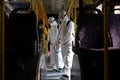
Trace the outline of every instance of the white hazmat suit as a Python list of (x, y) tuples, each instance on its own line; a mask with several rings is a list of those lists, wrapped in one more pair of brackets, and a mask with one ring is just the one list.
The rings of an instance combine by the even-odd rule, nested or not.
[(63, 68), (64, 66), (63, 59), (62, 61), (61, 47), (56, 45), (56, 43), (58, 40), (58, 36), (59, 32), (57, 27), (58, 25), (54, 18), (55, 17), (50, 17), (48, 20), (48, 22), (50, 25), (51, 26), (48, 31), (48, 42), (50, 42), (50, 48), (51, 56), (50, 54), (51, 59), (50, 57), (51, 61), (51, 65), (53, 66), (53, 70), (58, 70), (59, 68)]
[[(65, 67), (64, 73), (66, 73), (64, 74), (68, 76), (68, 79), (64, 79), (67, 80), (71, 80), (71, 71), (73, 59), (74, 52), (72, 50), (72, 43), (74, 40), (74, 25), (73, 21), (70, 21), (68, 25), (67, 24), (69, 20), (67, 15), (66, 11), (62, 10), (64, 11), (60, 11), (59, 15), (59, 19), (61, 19), (60, 32), (59, 37), (59, 41), (57, 42), (62, 44), (61, 45), (62, 51), (61, 49), (62, 53)], [(64, 76), (63, 74), (62, 76)]]

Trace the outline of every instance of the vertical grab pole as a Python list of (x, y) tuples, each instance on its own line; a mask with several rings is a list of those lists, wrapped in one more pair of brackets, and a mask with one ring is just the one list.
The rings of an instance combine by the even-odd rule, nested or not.
[(36, 18), (36, 22), (37, 28), (36, 26), (37, 36), (37, 40), (38, 42), (37, 43), (38, 47), (37, 45), (38, 53), (37, 65), (36, 72), (36, 80), (40, 80), (40, 74), (41, 76), (40, 69), (40, 65), (39, 67), (40, 63), (40, 59), (41, 55), (39, 51), (40, 51), (39, 46), (40, 45), (39, 40), (39, 33), (38, 28), (39, 30), (38, 21), (39, 17), (38, 19), (39, 15), (38, 17), (38, 3), (37, 5), (38, 1), (39, 0), (34, 1), (36, 2), (35, 5)]
[(72, 0), (69, 5), (68, 8), (67, 12), (68, 16), (69, 20), (70, 18), (70, 11), (74, 3), (74, 0)]
[(4, 80), (4, 0), (0, 0), (0, 80)]
[(76, 36), (76, 20), (77, 16), (76, 9), (76, 0), (74, 2), (74, 33)]
[(108, 32), (108, 11), (107, 0), (104, 0), (104, 80), (109, 80), (108, 77), (108, 34), (107, 36)]

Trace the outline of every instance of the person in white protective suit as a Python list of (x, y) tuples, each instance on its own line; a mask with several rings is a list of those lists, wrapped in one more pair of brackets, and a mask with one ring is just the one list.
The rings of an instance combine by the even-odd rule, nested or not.
[(64, 73), (61, 77), (62, 80), (71, 80), (71, 71), (73, 59), (74, 53), (72, 50), (72, 43), (74, 40), (74, 24), (72, 20), (71, 22), (68, 18), (67, 14), (65, 10), (63, 10), (59, 12), (59, 16), (58, 16), (61, 21), (60, 30), (59, 38), (58, 43), (59, 44), (60, 42), (61, 46), (61, 48), (64, 64), (64, 69), (65, 67), (64, 72)]
[(57, 27), (58, 25), (54, 18), (55, 17), (49, 17), (48, 22), (50, 26), (50, 28), (48, 30), (48, 42), (50, 42), (50, 53), (51, 51), (50, 57), (51, 61), (50, 62), (53, 68), (53, 71), (60, 71), (58, 70), (64, 67), (63, 59), (62, 61), (61, 47), (56, 45), (56, 43), (58, 40), (58, 36), (59, 32)]

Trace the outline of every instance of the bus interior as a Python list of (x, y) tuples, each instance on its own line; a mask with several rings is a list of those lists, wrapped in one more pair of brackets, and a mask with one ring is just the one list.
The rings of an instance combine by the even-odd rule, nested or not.
[[(75, 25), (74, 27), (75, 29), (75, 46), (73, 46), (73, 50), (75, 54), (73, 58), (71, 80), (113, 80), (120, 79), (119, 75), (120, 69), (120, 64), (119, 66), (120, 60), (120, 6), (120, 1), (118, 0), (68, 0), (69, 2), (67, 8), (66, 7), (69, 17), (74, 21)], [(48, 51), (48, 43), (46, 40), (48, 32), (48, 23), (47, 21), (48, 17), (52, 16), (56, 18), (57, 21), (58, 17), (58, 14), (48, 13), (46, 13), (44, 7), (45, 5), (42, 4), (42, 0), (33, 0), (27, 1), (25, 0), (20, 2), (14, 1), (5, 1), (4, 4), (4, 28), (5, 44), (4, 42), (5, 47), (4, 51), (5, 51), (4, 55), (5, 59), (4, 58), (5, 64), (5, 80), (60, 80), (60, 75), (63, 74), (63, 71), (59, 72), (51, 72), (47, 67), (49, 63), (49, 59), (47, 55)], [(43, 63), (44, 67), (42, 69), (40, 65), (41, 63), (41, 56), (44, 57)], [(76, 6), (77, 3), (80, 6)]]

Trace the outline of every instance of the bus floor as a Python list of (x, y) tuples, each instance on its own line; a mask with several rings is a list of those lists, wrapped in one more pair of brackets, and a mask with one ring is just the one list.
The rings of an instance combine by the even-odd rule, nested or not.
[[(62, 75), (64, 71), (62, 70), (59, 72), (54, 72), (49, 70), (51, 69), (43, 69), (45, 70), (41, 69), (40, 71), (41, 73), (40, 77), (42, 78), (39, 80), (60, 80), (60, 76)], [(73, 60), (73, 64), (71, 74), (71, 80), (81, 80), (80, 71), (80, 65), (78, 56), (75, 54), (74, 55)]]

